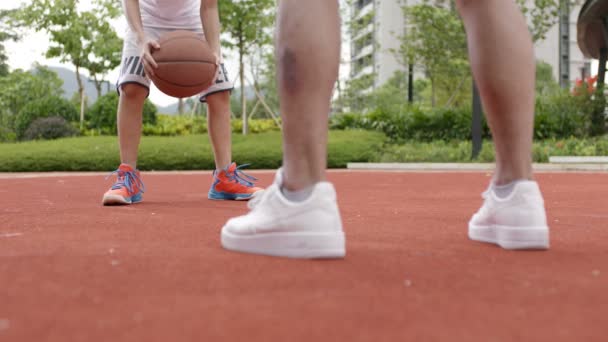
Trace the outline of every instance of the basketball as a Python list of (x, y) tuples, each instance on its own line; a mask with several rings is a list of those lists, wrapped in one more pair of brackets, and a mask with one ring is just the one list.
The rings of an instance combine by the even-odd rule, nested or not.
[(163, 35), (159, 38), (160, 49), (152, 51), (152, 55), (159, 67), (154, 71), (155, 75), (149, 76), (159, 90), (168, 95), (179, 98), (194, 96), (206, 89), (214, 82), (217, 70), (213, 53), (204, 38), (191, 31), (176, 30)]

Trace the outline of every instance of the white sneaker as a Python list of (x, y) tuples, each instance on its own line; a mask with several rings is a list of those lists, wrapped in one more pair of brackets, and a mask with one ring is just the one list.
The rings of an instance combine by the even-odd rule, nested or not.
[(506, 249), (549, 249), (549, 228), (547, 224), (543, 198), (537, 183), (533, 181), (523, 181), (515, 184), (514, 188), (511, 194), (505, 198), (498, 198), (491, 185), (482, 195), (485, 200), (481, 208), (470, 220), (468, 234), (470, 239), (478, 241), (497, 244)]
[(230, 219), (222, 229), (221, 236), (222, 246), (229, 250), (250, 253), (295, 258), (341, 258), (345, 256), (345, 238), (336, 199), (336, 193), (332, 184), (327, 182), (320, 182), (315, 185), (309, 198), (303, 202), (291, 202), (284, 197), (280, 189), (282, 182), (282, 170), (278, 169), (274, 184), (266, 189), (249, 203), (251, 211), (246, 215)]

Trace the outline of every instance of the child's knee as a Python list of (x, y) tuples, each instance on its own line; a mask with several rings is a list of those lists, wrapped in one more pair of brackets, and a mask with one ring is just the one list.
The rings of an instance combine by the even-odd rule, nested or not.
[(145, 100), (148, 94), (149, 90), (145, 87), (141, 85), (133, 83), (123, 84), (120, 89), (120, 95), (125, 98), (133, 100)]

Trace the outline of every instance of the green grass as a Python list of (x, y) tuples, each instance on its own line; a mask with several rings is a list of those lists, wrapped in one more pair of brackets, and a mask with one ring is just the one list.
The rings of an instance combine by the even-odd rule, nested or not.
[[(328, 149), (328, 165), (332, 168), (343, 168), (349, 162), (494, 162), (493, 143), (485, 140), (479, 159), (470, 160), (471, 144), (466, 141), (439, 141), (424, 143), (411, 141), (395, 145), (388, 143), (386, 137), (380, 133), (365, 131), (348, 130), (344, 131), (331, 131)], [(0, 144), (0, 172), (43, 171), (107, 171), (115, 169), (119, 162), (118, 146), (116, 137), (107, 136), (70, 138), (50, 141), (41, 141)], [(165, 137), (152, 136), (142, 138), (138, 168), (144, 170), (206, 170), (215, 168), (210, 144), (206, 135), (186, 135), (188, 136)], [(279, 167), (281, 163), (281, 140), (279, 131), (247, 135), (233, 134), (233, 159), (239, 163), (252, 163), (251, 168), (264, 169), (271, 169)], [(549, 156), (581, 156), (608, 155), (608, 136), (599, 138), (548, 140), (534, 142), (533, 156), (534, 162), (548, 162)]]
[[(471, 160), (471, 143), (467, 141), (453, 141), (449, 142), (439, 141), (424, 143), (410, 141), (396, 145), (389, 145), (373, 160), (377, 162), (494, 162), (493, 142), (489, 141), (484, 141), (479, 157), (475, 160)], [(533, 151), (533, 161), (540, 163), (548, 162), (549, 156), (603, 156), (608, 155), (608, 136), (603, 137), (580, 139), (576, 138), (564, 139), (551, 139), (534, 142)]]
[[(96, 137), (80, 137), (55, 140), (0, 144), (0, 172), (47, 171), (106, 171), (115, 169), (119, 163), (119, 154), (117, 138), (112, 136), (100, 136)], [(204, 134), (172, 137), (142, 137), (138, 167), (142, 170), (202, 170), (215, 168), (213, 156), (208, 137)], [(383, 134), (364, 131), (330, 131), (328, 152), (328, 165), (332, 168), (344, 168), (347, 162), (367, 162), (376, 158), (386, 139)], [(251, 168), (263, 169), (280, 167), (281, 161), (281, 140), (279, 132), (269, 132), (245, 136), (233, 134), (233, 160), (239, 163), (252, 163)]]

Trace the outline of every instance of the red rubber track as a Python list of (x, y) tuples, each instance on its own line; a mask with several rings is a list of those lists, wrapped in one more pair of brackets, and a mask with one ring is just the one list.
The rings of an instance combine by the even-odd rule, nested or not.
[[(125, 207), (101, 207), (101, 195), (112, 182), (100, 176), (71, 176), (0, 179), (0, 341), (454, 341), (607, 341), (608, 333), (608, 174), (576, 173), (545, 173), (537, 176), (544, 192), (552, 234), (550, 251), (514, 252), (467, 240), (466, 221), (482, 202), (479, 196), (490, 178), (486, 173), (398, 173), (338, 171), (329, 173), (329, 179), (336, 184), (347, 237), (347, 257), (343, 260), (320, 261), (292, 260), (239, 254), (222, 250), (219, 241), (220, 228), (229, 217), (247, 212), (245, 203), (207, 201), (209, 174), (144, 174), (147, 190), (142, 204)], [(257, 173), (263, 186), (271, 183), (272, 173)]]

